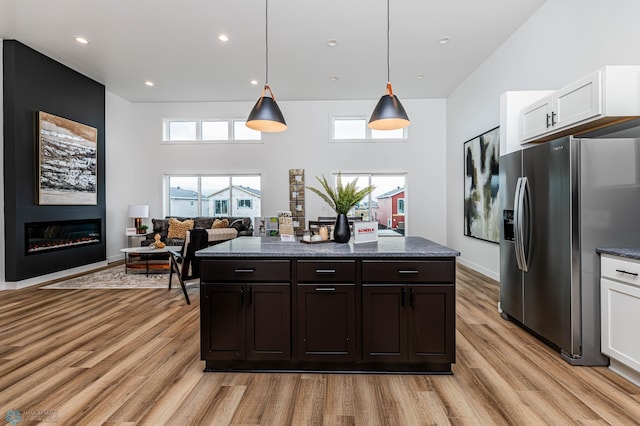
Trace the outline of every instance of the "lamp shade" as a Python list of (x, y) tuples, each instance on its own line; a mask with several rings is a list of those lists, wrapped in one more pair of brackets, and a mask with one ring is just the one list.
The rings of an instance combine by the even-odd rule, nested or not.
[(374, 110), (369, 120), (368, 127), (375, 130), (394, 130), (404, 128), (410, 125), (410, 122), (407, 113), (399, 100), (392, 92), (390, 83), (387, 84), (387, 93), (381, 97)]
[(135, 218), (148, 218), (149, 216), (149, 206), (147, 205), (129, 205), (128, 208), (128, 217)]
[(287, 125), (283, 116), (283, 115), (276, 102), (272, 97), (264, 96), (264, 91), (263, 94), (256, 103), (250, 113), (246, 122), (246, 126), (255, 130), (266, 132), (281, 132), (287, 130)]

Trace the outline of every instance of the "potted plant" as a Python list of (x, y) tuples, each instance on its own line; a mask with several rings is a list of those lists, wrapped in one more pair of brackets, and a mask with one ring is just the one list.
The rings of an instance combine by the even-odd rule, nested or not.
[(322, 190), (313, 187), (307, 186), (307, 188), (322, 198), (337, 214), (334, 232), (334, 241), (340, 243), (345, 243), (349, 241), (351, 234), (346, 214), (376, 188), (373, 184), (361, 189), (357, 189), (357, 178), (345, 185), (342, 184), (341, 173), (338, 172), (336, 189), (332, 187), (324, 176), (320, 178), (316, 176), (316, 180), (321, 184)]
[(141, 234), (145, 234), (148, 228), (148, 226), (146, 225), (141, 225), (138, 229), (138, 233)]

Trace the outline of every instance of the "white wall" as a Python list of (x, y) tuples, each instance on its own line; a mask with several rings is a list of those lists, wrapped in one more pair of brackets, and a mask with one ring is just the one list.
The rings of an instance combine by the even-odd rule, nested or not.
[[(407, 234), (422, 236), (441, 243), (446, 241), (446, 189), (443, 178), (446, 174), (446, 103), (445, 99), (403, 100), (403, 104), (412, 120), (408, 142), (330, 143), (330, 115), (369, 116), (377, 101), (278, 101), (289, 127), (285, 133), (263, 134), (264, 143), (230, 144), (226, 143), (194, 144), (179, 146), (161, 143), (163, 118), (246, 117), (254, 102), (186, 103), (130, 103), (107, 91), (106, 155), (107, 215), (107, 259), (111, 261), (121, 258), (119, 249), (127, 245), (124, 228), (132, 226), (126, 212), (128, 204), (149, 204), (151, 218), (163, 217), (163, 192), (162, 177), (167, 174), (248, 173), (262, 173), (262, 215), (275, 215), (277, 210), (289, 210), (288, 169), (303, 168), (307, 185), (318, 186), (313, 177), (334, 172), (407, 172), (408, 216)], [(309, 192), (306, 201), (306, 219), (334, 214), (319, 198)]]
[(500, 118), (500, 96), (503, 92), (519, 90), (555, 90), (605, 65), (640, 64), (640, 26), (637, 22), (640, 11), (640, 0), (547, 0), (533, 16), (529, 19), (490, 57), (455, 90), (447, 100), (447, 212), (449, 219), (447, 226), (447, 245), (461, 251), (461, 261), (494, 278), (499, 278), (499, 249), (498, 245), (463, 236), (463, 152), (462, 145), (465, 141), (498, 125)]

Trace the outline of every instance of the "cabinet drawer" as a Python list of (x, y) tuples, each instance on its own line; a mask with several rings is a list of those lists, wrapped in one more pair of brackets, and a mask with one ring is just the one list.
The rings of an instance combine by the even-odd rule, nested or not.
[(211, 260), (203, 259), (201, 265), (201, 280), (204, 282), (227, 282), (231, 281), (252, 282), (258, 281), (265, 282), (286, 282), (290, 281), (290, 260), (255, 260), (251, 259), (241, 260)]
[(297, 282), (355, 282), (355, 260), (313, 260), (309, 261), (301, 260), (297, 262)]
[(382, 261), (366, 260), (362, 262), (362, 278), (363, 282), (383, 282), (388, 283), (397, 282), (408, 283), (406, 282), (441, 283), (451, 283), (455, 282), (455, 261), (446, 260), (403, 261)]
[(601, 276), (631, 284), (640, 286), (640, 262), (632, 259), (624, 259), (616, 257), (608, 257), (603, 255), (601, 259)]

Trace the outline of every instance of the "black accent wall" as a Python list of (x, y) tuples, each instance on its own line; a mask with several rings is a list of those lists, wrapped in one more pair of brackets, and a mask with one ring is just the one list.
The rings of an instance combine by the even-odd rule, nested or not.
[[(5, 218), (5, 281), (17, 281), (105, 260), (106, 256), (105, 161), (105, 87), (98, 83), (15, 40), (4, 40), (3, 45), (4, 162)], [(37, 145), (36, 132), (38, 111), (43, 111), (97, 128), (98, 132), (98, 171), (97, 206), (41, 206), (36, 204), (37, 170)], [(27, 256), (25, 246), (25, 223), (31, 222), (101, 218), (102, 240), (99, 244)]]

